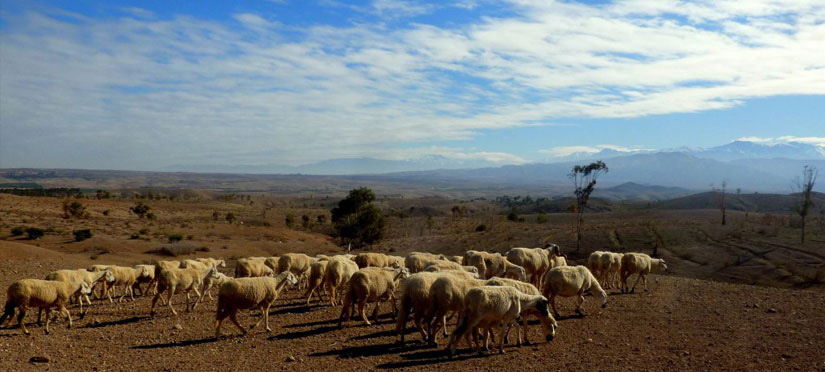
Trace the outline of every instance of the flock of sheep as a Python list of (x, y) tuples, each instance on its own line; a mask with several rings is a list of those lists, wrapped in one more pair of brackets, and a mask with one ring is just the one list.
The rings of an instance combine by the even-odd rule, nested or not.
[[(471, 334), (476, 350), (480, 352), (479, 336), (483, 335), (483, 346), (488, 351), (490, 339), (498, 332), (500, 353), (511, 327), (517, 327), (517, 344), (528, 343), (526, 329), (528, 316), (538, 317), (546, 340), (551, 341), (557, 332), (555, 297), (577, 297), (576, 313), (580, 315), (585, 293), (589, 293), (600, 299), (603, 308), (607, 303), (605, 288), (613, 287), (632, 292), (641, 279), (646, 289), (646, 275), (653, 270), (667, 270), (665, 262), (641, 253), (592, 252), (586, 266), (568, 266), (566, 257), (556, 244), (538, 248), (512, 248), (505, 254), (469, 250), (462, 257), (416, 252), (403, 257), (374, 253), (367, 253), (312, 257), (301, 253), (288, 253), (278, 257), (251, 257), (238, 259), (233, 278), (221, 273), (218, 268), (227, 267), (224, 260), (208, 258), (189, 259), (180, 261), (158, 261), (153, 265), (120, 266), (95, 264), (87, 269), (59, 270), (46, 274), (45, 280), (23, 279), (10, 284), (0, 326), (10, 324), (16, 313), (20, 329), (28, 335), (23, 319), (28, 308), (39, 308), (38, 325), (44, 309), (46, 313), (45, 333), (49, 334), (50, 312), (54, 307), (72, 326), (72, 317), (66, 306), (73, 300), (80, 305), (80, 318), (84, 317), (83, 303), (92, 305), (88, 295), (98, 295), (113, 302), (112, 295), (120, 288), (119, 303), (128, 294), (133, 301), (136, 291), (141, 295), (154, 293), (149, 314), (154, 317), (157, 302), (161, 301), (177, 316), (172, 300), (174, 294), (185, 293), (187, 311), (194, 309), (217, 287), (215, 337), (220, 339), (222, 322), (228, 317), (244, 335), (248, 332), (237, 320), (237, 311), (259, 309), (263, 315), (250, 329), (263, 323), (269, 332), (269, 310), (286, 287), (295, 287), (303, 291), (308, 305), (314, 298), (342, 308), (338, 323), (340, 328), (356, 312), (366, 324), (371, 324), (367, 316), (367, 304), (374, 303), (372, 318), (376, 319), (381, 302), (390, 302), (399, 342), (404, 344), (406, 325), (410, 319), (425, 342), (437, 346), (439, 333), (447, 337), (447, 319), (459, 316), (446, 348), (451, 356), (463, 338), (469, 345)], [(639, 274), (632, 287), (628, 287), (627, 280), (631, 274)]]

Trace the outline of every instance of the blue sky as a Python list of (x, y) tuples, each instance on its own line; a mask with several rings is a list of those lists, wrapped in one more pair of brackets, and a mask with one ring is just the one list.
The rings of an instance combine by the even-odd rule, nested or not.
[(576, 151), (655, 149), (716, 146), (742, 137), (772, 142), (798, 140), (825, 146), (825, 4), (812, 0), (697, 1), (647, 0), (574, 2), (541, 0), (426, 2), (394, 0), (359, 1), (106, 1), (10, 1), (0, 4), (0, 167), (62, 167), (122, 169), (159, 169), (171, 164), (301, 164), (341, 157), (408, 159), (431, 155), (504, 164), (549, 161)]

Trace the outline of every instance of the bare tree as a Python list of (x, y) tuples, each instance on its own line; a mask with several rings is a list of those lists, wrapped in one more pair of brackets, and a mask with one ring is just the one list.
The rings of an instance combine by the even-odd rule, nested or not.
[(714, 192), (715, 192), (716, 196), (717, 205), (720, 210), (722, 218), (721, 221), (721, 225), (726, 225), (726, 207), (727, 209), (726, 202), (727, 193), (726, 191), (727, 181), (723, 180), (722, 184), (720, 189), (713, 188)]
[(571, 172), (568, 176), (573, 182), (575, 188), (576, 202), (576, 251), (580, 249), (581, 234), (583, 223), (583, 215), (586, 206), (597, 182), (597, 178), (603, 173), (608, 173), (608, 168), (603, 161), (597, 161), (585, 166), (574, 166)]
[(803, 169), (801, 178), (797, 177), (795, 181), (795, 190), (798, 194), (798, 198), (793, 208), (793, 209), (801, 218), (801, 243), (804, 244), (805, 238), (805, 228), (806, 218), (810, 210), (814, 205), (812, 198), (812, 194), (818, 175), (818, 171), (815, 167), (809, 166), (805, 166)]

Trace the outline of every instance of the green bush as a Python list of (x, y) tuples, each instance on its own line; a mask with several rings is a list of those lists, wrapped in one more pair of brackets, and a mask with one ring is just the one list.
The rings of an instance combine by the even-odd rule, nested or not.
[(138, 234), (142, 235), (146, 235), (149, 234), (149, 229), (147, 228), (143, 228), (138, 231)]
[(170, 243), (174, 243), (179, 242), (182, 240), (183, 240), (183, 236), (180, 234), (171, 234), (168, 236), (168, 240)]
[(132, 235), (131, 233), (130, 239), (135, 240), (140, 238), (140, 235), (137, 233), (133, 233)]
[(12, 236), (18, 236), (22, 235), (26, 232), (26, 228), (22, 226), (18, 226), (13, 228), (12, 227), (11, 232)]
[(80, 229), (76, 230), (73, 232), (75, 240), (79, 242), (88, 239), (92, 237), (92, 233), (91, 229), (87, 228), (85, 229)]
[(26, 229), (26, 233), (28, 238), (34, 240), (44, 236), (45, 232), (44, 230), (36, 227), (30, 227)]
[(482, 232), (487, 231), (488, 228), (487, 227), (485, 224), (479, 224), (475, 229), (476, 232)]

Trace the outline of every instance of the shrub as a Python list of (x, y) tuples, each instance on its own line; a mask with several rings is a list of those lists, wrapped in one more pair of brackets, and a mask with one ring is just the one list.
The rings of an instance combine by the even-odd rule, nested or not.
[(92, 233), (91, 229), (87, 228), (83, 229), (79, 229), (73, 232), (75, 241), (79, 242), (88, 239), (92, 237)]
[(26, 233), (28, 238), (34, 240), (44, 236), (45, 232), (44, 230), (36, 227), (30, 227), (26, 229)]
[(236, 220), (236, 216), (231, 212), (230, 212), (226, 215), (225, 219), (228, 223), (232, 224)]
[(135, 240), (140, 238), (140, 235), (138, 233), (134, 233), (130, 235), (130, 239)]
[(536, 218), (536, 222), (539, 223), (547, 223), (548, 221), (548, 217), (547, 212), (541, 210)]
[(484, 224), (479, 224), (475, 229), (476, 232), (483, 232), (488, 230), (487, 226)]
[(316, 218), (317, 223), (322, 225), (326, 223), (327, 219), (327, 216), (325, 215), (318, 215)]
[(507, 220), (515, 222), (517, 222), (519, 221), (519, 217), (517, 213), (514, 211), (510, 211), (507, 216)]
[(168, 256), (175, 257), (183, 255), (188, 255), (192, 254), (196, 251), (196, 247), (188, 244), (164, 244), (157, 248), (148, 251), (144, 253), (147, 253)]
[(80, 218), (85, 218), (89, 216), (89, 214), (86, 210), (86, 207), (79, 202), (75, 200), (76, 201), (65, 200), (63, 203), (63, 208), (64, 218), (69, 218), (73, 217)]
[(183, 236), (180, 234), (172, 234), (168, 235), (168, 240), (170, 243), (174, 243), (179, 242), (182, 240), (183, 240)]
[(107, 209), (108, 210), (105, 210), (101, 213), (105, 216), (108, 216), (110, 213), (111, 212)]
[(287, 214), (285, 218), (285, 223), (287, 227), (292, 228), (295, 226), (295, 216), (291, 214)]
[(206, 246), (202, 246), (198, 248), (197, 247), (196, 251), (201, 252), (209, 252), (212, 250), (208, 247)]
[(138, 234), (143, 235), (145, 235), (149, 234), (149, 229), (147, 228), (143, 228), (138, 231)]
[(130, 208), (130, 211), (135, 214), (140, 218), (148, 217), (149, 211), (151, 208), (147, 205), (139, 201), (136, 205)]
[(156, 220), (156, 215), (152, 212), (150, 212), (146, 214), (146, 218), (149, 220)]
[(192, 240), (194, 239), (194, 235), (187, 235), (186, 238), (186, 240)]
[(12, 227), (11, 232), (12, 236), (18, 236), (22, 235), (26, 232), (26, 228), (22, 226), (18, 226), (13, 228)]

